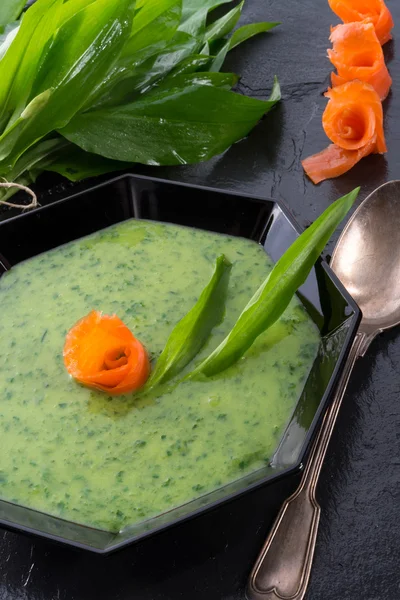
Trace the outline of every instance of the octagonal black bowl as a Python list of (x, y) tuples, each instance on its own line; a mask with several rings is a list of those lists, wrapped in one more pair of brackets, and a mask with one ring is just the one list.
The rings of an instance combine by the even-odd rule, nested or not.
[[(270, 486), (269, 504), (266, 508), (266, 519), (273, 517), (283, 499), (282, 494), (294, 492), (313, 436), (322, 416), (330, 401), (331, 394), (353, 341), (361, 315), (359, 309), (324, 261), (320, 260), (298, 293), (300, 300), (320, 330), (321, 338), (319, 352), (300, 398), (269, 465), (188, 503), (123, 530), (116, 534), (94, 529), (0, 500), (0, 524), (6, 528), (36, 535), (103, 554), (110, 552), (229, 501), (259, 486)], [(3, 273), (14, 265), (38, 254), (126, 219), (137, 218), (169, 222), (252, 239), (261, 244), (275, 262), (299, 234), (299, 229), (286, 209), (276, 202), (203, 188), (190, 186), (140, 176), (124, 175), (106, 182), (82, 189), (32, 212), (15, 217), (0, 223), (0, 268)]]

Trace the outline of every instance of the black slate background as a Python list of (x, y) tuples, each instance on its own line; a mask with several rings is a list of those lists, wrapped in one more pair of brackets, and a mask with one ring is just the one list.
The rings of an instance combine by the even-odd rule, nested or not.
[[(390, 42), (384, 49), (394, 81), (392, 92), (385, 103), (388, 155), (366, 158), (347, 175), (316, 187), (303, 176), (300, 159), (324, 148), (327, 142), (321, 126), (321, 116), (326, 102), (323, 97), (330, 69), (325, 57), (330, 25), (337, 22), (325, 0), (248, 0), (241, 20), (281, 20), (282, 26), (269, 35), (253, 40), (232, 53), (225, 67), (243, 75), (238, 89), (253, 96), (266, 97), (274, 73), (280, 77), (284, 100), (279, 108), (269, 115), (246, 140), (236, 145), (223, 156), (196, 167), (140, 171), (191, 183), (225, 188), (284, 200), (303, 227), (313, 220), (338, 196), (361, 184), (361, 198), (388, 179), (400, 178), (400, 56), (396, 54), (396, 41)], [(394, 330), (380, 336), (372, 345), (367, 356), (356, 365), (332, 441), (319, 485), (322, 515), (314, 565), (307, 600), (398, 600), (400, 594), (400, 331)], [(97, 557), (0, 531), (0, 600), (87, 600), (102, 598), (117, 600), (243, 600), (247, 575), (267, 533), (264, 513), (265, 491), (261, 490), (219, 511), (179, 527), (108, 558)], [(400, 0), (386, 0), (396, 22), (400, 21)]]

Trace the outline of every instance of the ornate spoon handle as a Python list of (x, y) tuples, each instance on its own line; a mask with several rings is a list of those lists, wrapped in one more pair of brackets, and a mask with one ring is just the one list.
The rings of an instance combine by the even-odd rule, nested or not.
[(327, 411), (319, 432), (313, 446), (299, 487), (295, 493), (284, 503), (252, 571), (246, 593), (249, 600), (302, 600), (306, 592), (312, 565), (320, 515), (320, 508), (315, 496), (316, 488), (324, 459), (349, 379), (357, 357), (365, 353), (365, 335), (358, 332), (351, 349), (331, 405)]

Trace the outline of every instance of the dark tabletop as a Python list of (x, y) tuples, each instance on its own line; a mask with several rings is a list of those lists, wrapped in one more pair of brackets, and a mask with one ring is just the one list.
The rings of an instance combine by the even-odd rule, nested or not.
[[(269, 115), (246, 140), (236, 145), (224, 155), (200, 166), (154, 171), (150, 173), (195, 184), (201, 184), (281, 199), (289, 205), (300, 224), (305, 226), (335, 199), (357, 185), (362, 185), (362, 197), (387, 180), (400, 178), (400, 56), (396, 58), (395, 41), (386, 45), (385, 52), (394, 82), (392, 92), (385, 104), (388, 155), (366, 158), (346, 176), (315, 186), (304, 177), (300, 161), (310, 154), (323, 149), (327, 144), (321, 125), (330, 65), (325, 57), (330, 25), (337, 22), (326, 0), (247, 0), (242, 21), (279, 20), (283, 25), (269, 35), (252, 40), (232, 53), (225, 68), (243, 74), (239, 89), (256, 97), (266, 98), (274, 74), (279, 75), (284, 99), (279, 108)], [(379, 337), (356, 366), (332, 440), (319, 485), (322, 516), (308, 600), (397, 600), (400, 595), (400, 330), (394, 330)], [(0, 530), (0, 600), (88, 600), (102, 598), (113, 600), (243, 600), (246, 578), (267, 533), (263, 509), (266, 491), (262, 489), (219, 511), (182, 525), (138, 545), (106, 558), (74, 551)], [(387, 0), (395, 21), (400, 22), (400, 0)]]

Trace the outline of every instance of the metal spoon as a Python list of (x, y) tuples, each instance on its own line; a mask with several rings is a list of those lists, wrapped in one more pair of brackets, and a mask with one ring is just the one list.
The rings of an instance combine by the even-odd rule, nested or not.
[(372, 341), (379, 333), (400, 323), (400, 181), (391, 181), (381, 186), (363, 201), (348, 223), (337, 243), (331, 261), (331, 267), (361, 308), (363, 315), (361, 323), (331, 405), (327, 412), (313, 447), (299, 487), (295, 493), (284, 503), (250, 576), (246, 593), (249, 600), (302, 600), (305, 595), (311, 570), (320, 516), (320, 508), (316, 499), (316, 488), (327, 449), (341, 404), (355, 361), (364, 355)]

